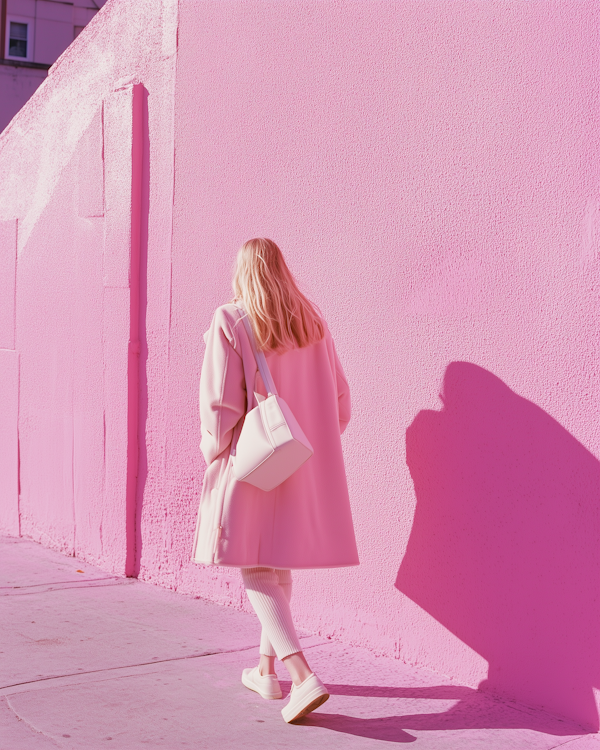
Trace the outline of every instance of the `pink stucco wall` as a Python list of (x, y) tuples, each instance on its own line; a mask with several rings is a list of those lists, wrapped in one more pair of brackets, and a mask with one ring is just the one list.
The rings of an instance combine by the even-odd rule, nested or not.
[[(299, 625), (517, 698), (599, 727), (595, 688), (600, 688), (599, 515), (600, 457), (597, 278), (600, 261), (600, 190), (598, 159), (598, 8), (595, 2), (533, 0), (436, 2), (185, 2), (148, 0), (135, 4), (108, 2), (0, 140), (0, 166), (12, 168), (12, 182), (0, 185), (3, 265), (10, 269), (17, 221), (16, 325), (0, 365), (19, 386), (19, 454), (4, 460), (20, 483), (20, 499), (5, 489), (0, 524), (63, 550), (183, 592), (247, 608), (237, 570), (204, 569), (188, 562), (204, 467), (198, 449), (197, 389), (205, 332), (215, 306), (229, 299), (232, 256), (243, 239), (262, 234), (278, 241), (302, 285), (326, 314), (353, 392), (354, 417), (343, 439), (361, 562), (360, 568), (296, 573), (293, 608)], [(18, 410), (11, 409), (0, 426), (0, 440), (11, 441)]]
[[(170, 244), (173, 171), (173, 95), (176, 43), (176, 2), (148, 2), (135, 5), (116, 3), (95, 17), (50, 71), (49, 77), (0, 137), (0, 161), (5, 177), (0, 186), (0, 246), (2, 277), (0, 312), (0, 368), (11, 373), (14, 408), (1, 410), (0, 435), (16, 436), (18, 413), (18, 446), (7, 438), (8, 451), (0, 452), (5, 485), (19, 492), (3, 492), (0, 525), (4, 531), (21, 533), (65, 552), (79, 555), (112, 571), (133, 574), (135, 567), (135, 538), (140, 285), (139, 250), (142, 245), (163, 248)], [(158, 264), (156, 291), (168, 281), (168, 273)], [(3, 388), (2, 403), (11, 400)]]

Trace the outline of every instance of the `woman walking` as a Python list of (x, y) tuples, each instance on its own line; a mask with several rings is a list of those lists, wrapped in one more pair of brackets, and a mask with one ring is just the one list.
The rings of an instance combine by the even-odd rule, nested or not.
[[(208, 466), (205, 473), (192, 557), (196, 563), (240, 567), (245, 588), (262, 626), (259, 665), (242, 671), (242, 684), (269, 700), (283, 697), (273, 665), (276, 657), (283, 661), (292, 679), (291, 699), (281, 712), (287, 723), (301, 718), (328, 700), (328, 690), (308, 666), (293, 624), (289, 605), (292, 585), (291, 569), (347, 567), (359, 564), (353, 528), (340, 437), (350, 418), (349, 389), (325, 320), (299, 290), (278, 246), (267, 238), (248, 240), (238, 252), (233, 281), (234, 301), (217, 309), (205, 338), (206, 346), (200, 381), (201, 450)], [(249, 322), (257, 350), (264, 353), (277, 393), (284, 399), (312, 447), (314, 454), (280, 485), (267, 492), (233, 475), (233, 460), (245, 416), (266, 394), (246, 326)]]

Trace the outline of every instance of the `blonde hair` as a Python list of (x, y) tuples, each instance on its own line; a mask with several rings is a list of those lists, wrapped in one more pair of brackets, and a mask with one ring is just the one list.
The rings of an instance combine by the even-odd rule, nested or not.
[(233, 290), (236, 296), (234, 300), (242, 303), (249, 316), (259, 349), (264, 351), (288, 349), (307, 346), (322, 339), (325, 333), (323, 321), (315, 306), (301, 293), (292, 274), (286, 264), (281, 250), (272, 240), (265, 238), (257, 238), (246, 241), (238, 251), (233, 279)]

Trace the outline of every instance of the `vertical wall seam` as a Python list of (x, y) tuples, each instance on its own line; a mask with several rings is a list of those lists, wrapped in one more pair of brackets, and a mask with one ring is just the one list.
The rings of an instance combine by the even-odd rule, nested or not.
[(138, 427), (139, 405), (139, 366), (140, 344), (139, 338), (141, 211), (142, 194), (143, 138), (143, 86), (138, 83), (132, 86), (131, 113), (132, 138), (131, 143), (131, 230), (129, 276), (130, 298), (130, 332), (128, 350), (128, 416), (126, 510), (126, 576), (135, 577), (137, 568), (137, 482), (139, 470), (139, 440)]

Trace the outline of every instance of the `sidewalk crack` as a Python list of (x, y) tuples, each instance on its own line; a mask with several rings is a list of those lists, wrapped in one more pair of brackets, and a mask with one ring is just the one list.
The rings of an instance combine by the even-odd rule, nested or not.
[(77, 579), (65, 581), (53, 581), (33, 584), (14, 586), (0, 586), (0, 591), (5, 591), (18, 590), (31, 589), (46, 586), (58, 586), (72, 584), (78, 584), (91, 583), (99, 581), (105, 581), (110, 580), (114, 581), (121, 580), (118, 576), (109, 576), (95, 579)]
[(56, 584), (39, 584), (38, 586), (46, 586), (46, 588), (37, 588), (37, 590), (23, 590), (27, 587), (11, 587), (10, 590), (5, 590), (9, 587), (4, 587), (4, 590), (0, 589), (0, 597), (17, 596), (23, 596), (75, 589), (88, 588), (95, 588), (126, 585), (132, 585), (135, 579), (126, 578), (122, 579), (116, 578), (106, 578), (104, 579), (92, 579), (88, 581), (79, 581), (67, 582)]
[[(241, 653), (258, 648), (258, 643), (231, 649), (210, 651), (177, 657), (172, 657), (133, 664), (128, 664), (117, 666), (71, 673), (52, 675), (31, 680), (5, 685), (0, 685), (0, 691), (4, 691), (19, 687), (75, 677), (83, 677), (87, 675), (107, 673), (123, 670), (132, 669), (179, 661), (192, 660), (212, 656), (216, 656), (228, 654)], [(315, 645), (306, 646), (303, 650), (314, 648), (329, 644), (313, 644)]]
[(49, 676), (7, 685), (0, 686), (0, 691), (31, 684), (36, 684), (42, 682), (72, 677), (81, 677), (86, 675), (102, 673), (135, 668), (179, 661), (196, 659), (210, 656), (240, 652), (252, 649), (257, 648), (259, 644), (254, 644), (247, 647), (228, 650), (213, 651), (189, 655), (178, 657), (174, 657), (135, 664), (129, 664), (118, 666), (92, 670)]
[[(561, 748), (573, 742), (576, 742), (584, 737), (592, 736), (593, 737), (599, 736), (595, 733), (591, 732), (591, 733), (584, 734), (567, 740), (557, 745), (552, 746), (549, 750), (556, 750), (557, 748)], [(600, 741), (598, 746), (600, 750)]]
[(6, 704), (12, 713), (18, 721), (22, 722), (30, 729), (37, 734), (41, 735), (45, 738), (51, 742), (57, 747), (61, 747), (52, 736), (48, 734), (42, 730), (38, 728), (29, 721), (19, 714), (18, 712), (12, 704), (8, 696), (4, 696)]

